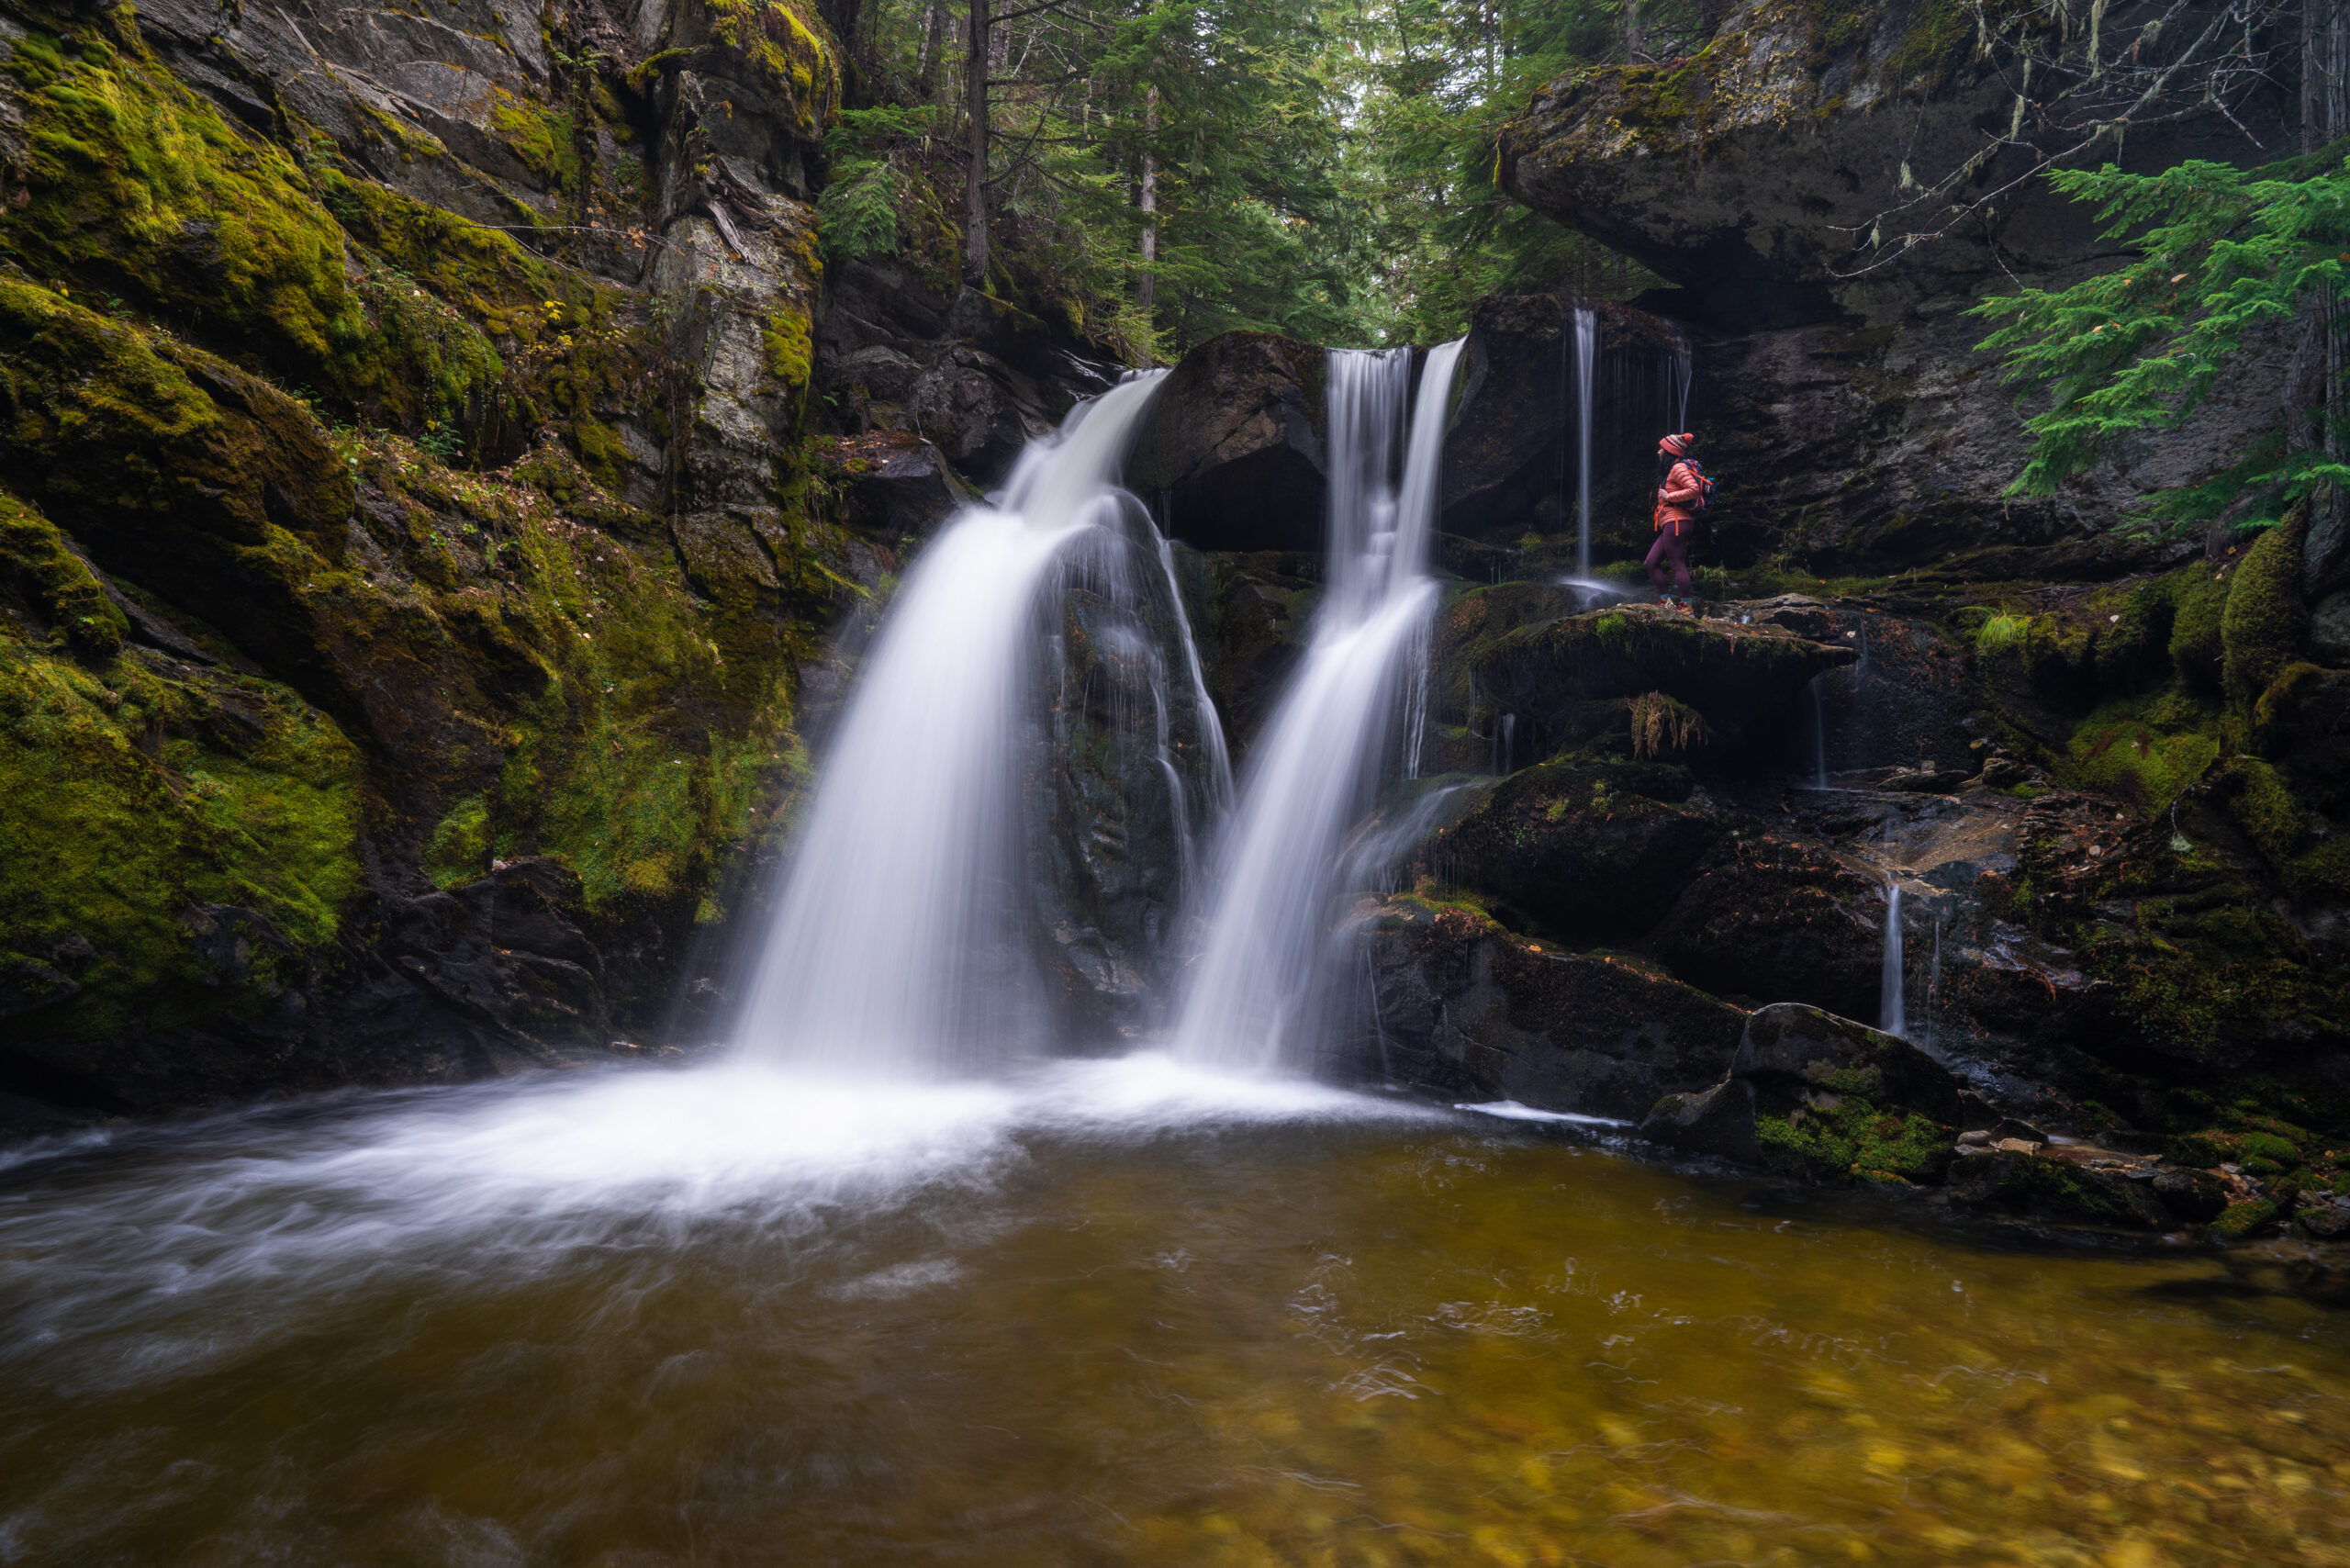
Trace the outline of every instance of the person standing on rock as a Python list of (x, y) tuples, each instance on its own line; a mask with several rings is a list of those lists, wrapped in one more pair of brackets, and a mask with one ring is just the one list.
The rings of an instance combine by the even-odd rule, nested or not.
[(1671, 568), (1670, 587), (1677, 592), (1677, 607), (1690, 610), (1693, 581), (1686, 557), (1687, 540), (1695, 529), (1696, 516), (1710, 505), (1714, 484), (1689, 453), (1696, 439), (1693, 431), (1664, 436), (1659, 446), (1660, 486), (1653, 517), (1658, 537), (1644, 563), (1661, 602), (1674, 603), (1674, 593), (1668, 590), (1667, 564)]

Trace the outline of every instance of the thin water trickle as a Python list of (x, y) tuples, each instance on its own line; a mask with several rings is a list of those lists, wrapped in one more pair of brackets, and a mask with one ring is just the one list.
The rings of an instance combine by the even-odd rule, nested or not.
[(1577, 434), (1577, 483), (1576, 519), (1578, 541), (1577, 578), (1589, 581), (1592, 572), (1591, 545), (1593, 392), (1598, 349), (1598, 330), (1595, 312), (1589, 308), (1578, 306), (1572, 311), (1572, 333)]
[(1330, 581), (1298, 674), (1274, 711), (1250, 759), (1220, 866), (1220, 887), (1178, 1032), (1178, 1054), (1190, 1060), (1250, 1071), (1294, 1066), (1308, 1034), (1305, 1014), (1319, 976), (1337, 844), (1384, 772), (1410, 769), (1411, 744), (1391, 759), (1390, 742), (1420, 679), (1436, 591), (1426, 567), (1443, 440), (1460, 342), (1429, 351), (1397, 489), (1390, 488), (1410, 365), (1409, 351), (1331, 351), (1328, 360)]
[(882, 622), (809, 808), (736, 1038), (746, 1058), (883, 1079), (916, 1078), (983, 1067), (1021, 1052), (1039, 1028), (1043, 1002), (1010, 913), (1024, 909), (1019, 768), (1021, 678), (1035, 635), (1035, 605), (1056, 563), (1074, 538), (1119, 518), (1113, 475), (1158, 377), (1132, 379), (1074, 413), (1058, 440), (1035, 443), (1023, 456), (999, 506), (971, 508), (954, 520), (914, 564)]
[(1902, 895), (1898, 883), (1888, 883), (1880, 991), (1880, 1030), (1905, 1038), (1908, 1031), (1905, 1016), (1901, 912)]

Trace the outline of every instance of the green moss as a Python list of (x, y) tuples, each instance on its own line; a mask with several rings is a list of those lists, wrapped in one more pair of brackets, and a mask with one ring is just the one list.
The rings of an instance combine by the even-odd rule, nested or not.
[(2233, 1240), (2252, 1237), (2269, 1227), (2276, 1220), (2278, 1213), (2277, 1204), (2265, 1199), (2232, 1203), (2208, 1227), (2208, 1233), (2217, 1238)]
[(0, 218), (0, 246), (37, 276), (82, 280), (176, 319), (201, 319), (204, 330), (316, 384), (340, 386), (361, 378), (369, 339), (365, 315), (344, 278), (342, 236), (309, 193), (302, 171), (280, 147), (243, 138), (132, 39), (127, 43), (82, 28), (70, 60), (36, 31), (0, 67), (12, 81), (24, 114), (31, 200)]
[(2099, 707), (2076, 725), (2056, 774), (2067, 787), (2095, 790), (2125, 799), (2150, 812), (2163, 809), (2216, 762), (2221, 751), (2217, 711), (2160, 694), (2154, 698), (2116, 700)]
[(2191, 690), (2214, 695), (2222, 689), (2223, 647), (2222, 624), (2230, 587), (2229, 578), (2216, 575), (2209, 566), (2197, 563), (2165, 579), (2175, 610), (2168, 652), (2174, 666)]
[(1918, 1113), (1888, 1114), (1857, 1094), (1845, 1094), (1831, 1107), (1801, 1106), (1782, 1114), (1758, 1113), (1755, 1126), (1766, 1167), (1807, 1180), (1895, 1178), (1903, 1182), (1937, 1182), (1951, 1155), (1952, 1131)]
[(581, 183), (582, 168), (576, 146), (573, 116), (535, 99), (519, 97), (494, 87), (488, 119), (497, 134), (548, 188), (564, 192), (573, 191)]
[(105, 657), (118, 650), (129, 624), (126, 617), (107, 598), (96, 576), (68, 546), (62, 532), (36, 510), (11, 496), (0, 492), (0, 572), (9, 577), (58, 638), (91, 655)]
[(2255, 758), (2241, 756), (2231, 760), (2228, 771), (2234, 789), (2229, 801), (2230, 813), (2270, 863), (2282, 868), (2289, 860), (2307, 834), (2309, 816), (2275, 767)]
[(2232, 702), (2253, 703), (2299, 652), (2308, 620), (2299, 592), (2303, 527), (2298, 511), (2285, 522), (2264, 532), (2244, 557), (2228, 598), (2221, 626), (2224, 689)]
[(487, 798), (477, 794), (459, 801), (436, 825), (424, 846), (424, 870), (437, 887), (448, 889), (485, 873), (491, 850), (490, 817)]
[(786, 308), (768, 313), (761, 321), (766, 371), (787, 389), (787, 395), (796, 395), (807, 385), (812, 369), (812, 348), (809, 319), (804, 312)]
[[(0, 640), (0, 949), (35, 955), (80, 939), (95, 953), (79, 994), (11, 1024), (34, 1037), (95, 1038), (253, 1013), (339, 932), (341, 910), (362, 883), (357, 850), (360, 756), (335, 725), (279, 686), (252, 678), (160, 665), (144, 655), (119, 657), (100, 676), (21, 642)], [(285, 945), (256, 944), (248, 973), (229, 975), (201, 962), (190, 934), (191, 908), (199, 905), (232, 905), (264, 917)]]

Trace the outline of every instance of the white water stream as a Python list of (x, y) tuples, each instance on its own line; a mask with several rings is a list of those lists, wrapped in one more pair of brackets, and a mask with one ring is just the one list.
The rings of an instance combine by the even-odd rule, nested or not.
[(997, 506), (964, 511), (919, 558), (890, 608), (817, 785), (737, 1036), (745, 1058), (832, 1073), (901, 1080), (976, 1069), (1017, 1054), (1041, 1024), (1036, 990), (1017, 935), (1024, 900), (1020, 809), (1021, 677), (1034, 642), (1036, 602), (1053, 567), (1073, 538), (1118, 518), (1114, 474), (1158, 377), (1128, 381), (1080, 412), (1056, 442), (1031, 445)]
[(1408, 772), (1417, 748), (1409, 712), (1425, 680), (1426, 635), (1438, 592), (1426, 566), (1453, 379), (1462, 344), (1456, 341), (1430, 351), (1424, 367), (1399, 489), (1389, 487), (1411, 358), (1408, 351), (1331, 352), (1328, 358), (1330, 580), (1299, 670), (1254, 748), (1221, 861), (1219, 889), (1204, 952), (1195, 967), (1176, 1043), (1181, 1059), (1251, 1072), (1300, 1067), (1321, 961), (1338, 843), (1393, 759), (1399, 718), (1407, 737), (1402, 763)]

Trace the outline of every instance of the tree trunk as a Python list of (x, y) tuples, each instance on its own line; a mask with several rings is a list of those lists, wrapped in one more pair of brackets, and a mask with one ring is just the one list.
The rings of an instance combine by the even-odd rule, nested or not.
[(1623, 16), (1625, 40), (1628, 62), (1637, 62), (1644, 56), (1645, 47), (1639, 15), (1639, 0), (1624, 0)]
[(946, 10), (944, 0), (934, 0), (924, 7), (923, 40), (918, 59), (916, 86), (919, 96), (924, 103), (933, 100), (936, 91), (937, 69), (943, 53)]
[(990, 258), (987, 199), (990, 119), (988, 99), (989, 64), (990, 48), (989, 0), (969, 0), (966, 82), (969, 162), (966, 185), (967, 223), (964, 264), (964, 279), (975, 287), (984, 286)]
[(1154, 82), (1146, 90), (1145, 137), (1141, 156), (1139, 207), (1144, 218), (1140, 243), (1144, 269), (1138, 283), (1137, 300), (1146, 314), (1153, 309), (1155, 298), (1155, 277), (1150, 269), (1158, 256), (1157, 185), (1158, 170), (1156, 140), (1159, 129), (1160, 89)]
[[(2340, 460), (2344, 445), (2343, 426), (2350, 409), (2345, 407), (2344, 373), (2350, 369), (2350, 344), (2340, 302), (2322, 293), (2303, 299), (2300, 312), (2300, 340), (2287, 375), (2288, 415), (2293, 446)], [(2350, 0), (2303, 0), (2301, 151), (2318, 152), (2350, 130)], [(2303, 546), (2303, 589), (2313, 596), (2350, 579), (2350, 510), (2339, 487), (2328, 485), (2312, 496)]]

